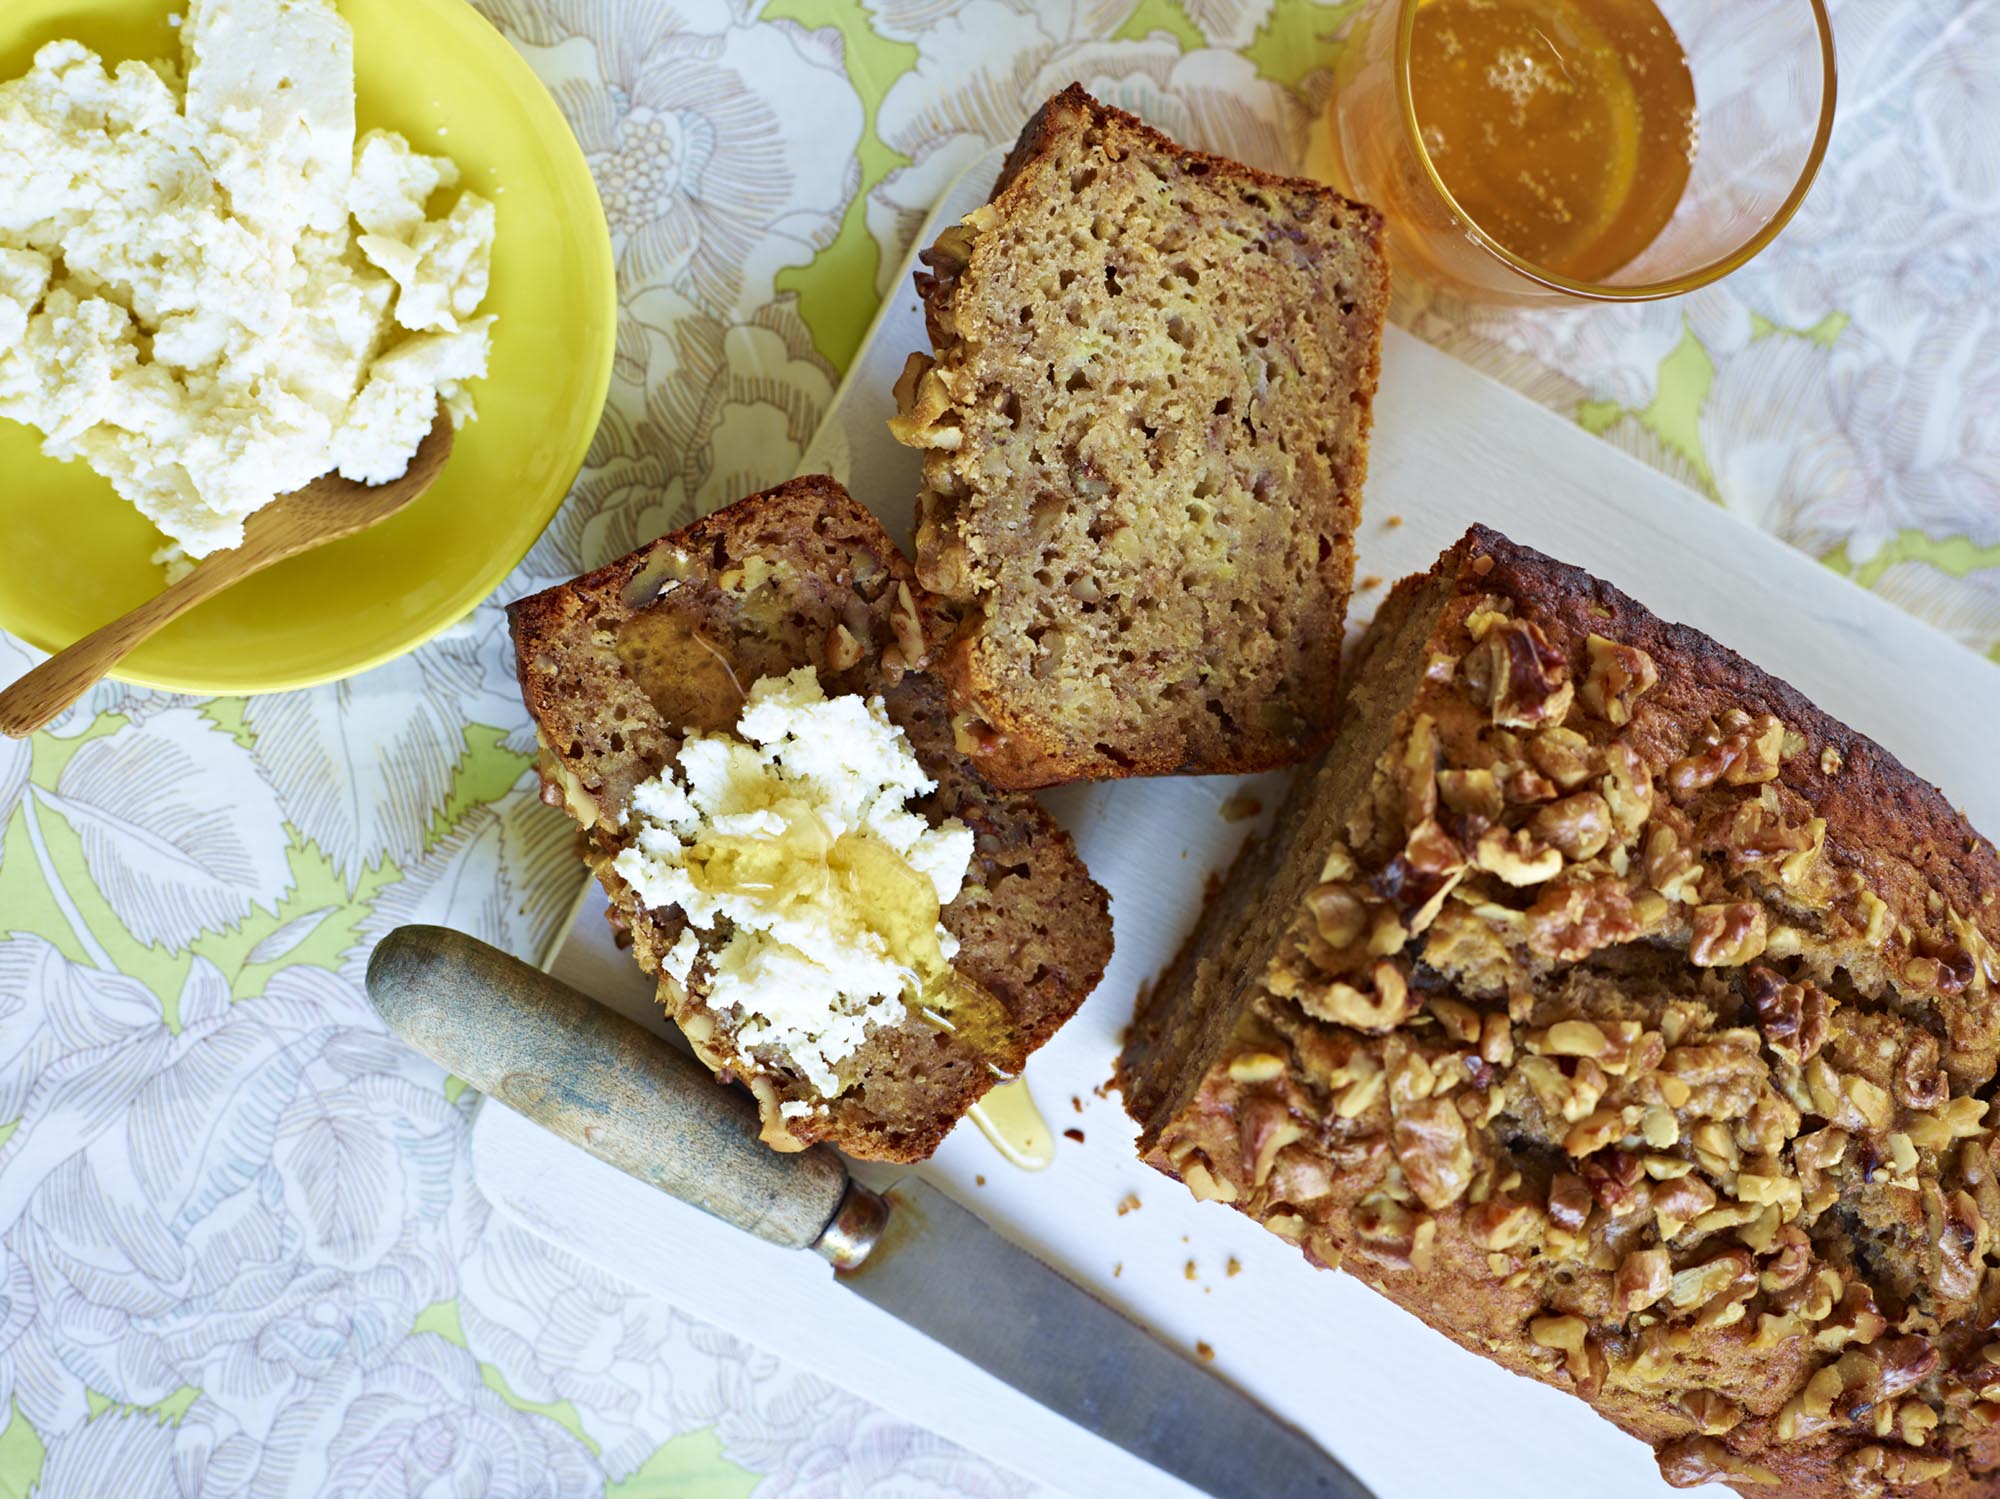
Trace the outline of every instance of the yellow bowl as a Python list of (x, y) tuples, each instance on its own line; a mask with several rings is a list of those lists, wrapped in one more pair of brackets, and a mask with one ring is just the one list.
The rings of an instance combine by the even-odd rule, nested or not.
[[(548, 93), (514, 49), (463, 0), (338, 0), (355, 33), (358, 124), (401, 131), (418, 150), (449, 154), (463, 171), (463, 183), (493, 200), (498, 218), (487, 310), (497, 314), (489, 378), (472, 385), (479, 418), (459, 434), (452, 458), (434, 489), (388, 523), (268, 569), (190, 613), (130, 655), (115, 675), (135, 683), (194, 693), (249, 693), (293, 688), (349, 675), (407, 651), (460, 618), (496, 587), (533, 543), (567, 493), (593, 436), (608, 390), (617, 319), (614, 264), (603, 210), (579, 147)], [(147, 560), (164, 539), (89, 468), (44, 457), (33, 429), (0, 418), (0, 626), (46, 650), (57, 650), (159, 591), (163, 574)], [(173, 0), (6, 0), (0, 7), (0, 78), (20, 77), (44, 42), (75, 37), (107, 59), (179, 57)]]

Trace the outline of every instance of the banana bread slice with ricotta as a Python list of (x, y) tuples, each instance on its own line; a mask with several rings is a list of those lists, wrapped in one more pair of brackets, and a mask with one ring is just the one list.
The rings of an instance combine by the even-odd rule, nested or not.
[(938, 670), (950, 691), (960, 737), (993, 783), (1016, 788), (1122, 775), (1255, 770), (1298, 763), (1329, 738), (1388, 284), (1380, 215), (1323, 187), (1185, 149), (1074, 85), (1048, 102), (1023, 131), (988, 204), (940, 236), (917, 279), (936, 356), (914, 355), (899, 385), (895, 436), (925, 452), (916, 536), (918, 576), (948, 604), (953, 622)]
[[(545, 796), (582, 825), (584, 857), (603, 885), (643, 967), (660, 978), (660, 998), (706, 1064), (756, 1094), (768, 1144), (790, 1150), (824, 1139), (859, 1157), (907, 1161), (928, 1155), (966, 1109), (1061, 1026), (1098, 980), (1112, 950), (1106, 897), (1081, 864), (1070, 839), (1030, 797), (990, 791), (954, 747), (942, 690), (928, 674), (923, 600), (907, 562), (871, 515), (831, 479), (814, 476), (750, 497), (580, 578), (510, 607), (522, 691), (540, 737)], [(632, 883), (647, 884), (642, 845), (671, 822), (681, 774), (699, 797), (690, 746), (738, 771), (751, 710), (801, 697), (819, 707), (810, 733), (869, 726), (863, 704), (873, 698), (888, 721), (865, 751), (785, 740), (779, 758), (820, 761), (837, 782), (898, 730), (931, 790), (910, 782), (870, 827), (897, 825), (923, 848), (957, 837), (963, 883), (937, 891), (907, 934), (950, 962), (923, 994), (861, 1012), (801, 1018), (786, 976), (815, 932), (799, 925), (843, 881), (874, 901), (875, 927), (843, 937), (894, 965), (898, 949), (882, 945), (904, 913), (883, 891), (908, 892), (917, 853), (899, 861), (877, 839), (849, 840), (811, 816), (778, 817), (788, 805), (759, 784), (729, 784), (750, 824), (717, 815), (684, 851), (694, 890), (650, 906)], [(741, 917), (696, 922), (689, 913), (720, 882), (764, 890), (787, 869), (800, 887), (781, 928), (740, 944)], [(845, 1048), (804, 1050), (784, 1038), (845, 1028)], [(722, 1002), (721, 993), (754, 996), (748, 1006)]]
[(2000, 1485), (2000, 1280), (1992, 1266), (2000, 1199), (1989, 1105), (2000, 1053), (2000, 860), (1944, 798), (1884, 751), (1740, 657), (1578, 570), (1476, 527), (1426, 575), (1400, 583), (1373, 622), (1348, 683), (1339, 738), (1263, 847), (1246, 852), (1216, 909), (1142, 1007), (1119, 1070), (1145, 1159), (1203, 1196), (1230, 1202), (1326, 1265), (1343, 1265), (1472, 1351), (1579, 1395), (1654, 1448), (1671, 1483), (1728, 1482), (1746, 1494), (1975, 1496)]

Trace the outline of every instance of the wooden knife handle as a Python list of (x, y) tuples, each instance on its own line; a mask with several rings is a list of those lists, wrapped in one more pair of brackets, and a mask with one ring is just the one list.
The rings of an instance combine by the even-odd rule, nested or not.
[(382, 939), (370, 957), (366, 985), (371, 1002), (402, 1039), (484, 1092), (608, 1163), (730, 1224), (787, 1248), (817, 1247), (847, 1195), (848, 1178), (838, 1155), (823, 1146), (781, 1156), (759, 1142), (757, 1113), (752, 1101), (646, 1030), (548, 975), (470, 936), (438, 926), (403, 926)]

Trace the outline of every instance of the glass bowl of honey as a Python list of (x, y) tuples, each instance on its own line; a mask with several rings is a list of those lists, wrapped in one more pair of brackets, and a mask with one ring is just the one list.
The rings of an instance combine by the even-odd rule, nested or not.
[(1649, 300), (1690, 292), (1741, 267), (1775, 238), (1809, 190), (1831, 135), (1836, 87), (1832, 30), (1823, 0), (1411, 0), (1370, 0), (1351, 30), (1339, 61), (1330, 118), (1335, 173), (1346, 191), (1383, 209), (1400, 268), (1450, 292), (1479, 301)]

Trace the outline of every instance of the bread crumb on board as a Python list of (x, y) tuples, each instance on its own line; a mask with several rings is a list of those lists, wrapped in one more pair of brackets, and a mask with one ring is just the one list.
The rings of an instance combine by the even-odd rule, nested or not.
[(1384, 520), (1384, 529), (1392, 530), (1400, 527), (1403, 523), (1403, 517), (1399, 514), (1392, 514)]
[(1228, 1258), (1225, 1269), (1226, 1277), (1233, 1278), (1241, 1273), (1242, 1265), (1238, 1258), (1232, 1255)]
[(986, 1180), (983, 1175), (975, 1174), (975, 1186), (982, 1187), (986, 1184)]
[(1371, 591), (1382, 586), (1383, 579), (1380, 575), (1368, 574), (1362, 577), (1357, 585), (1357, 591)]
[(1141, 1201), (1137, 1194), (1129, 1192), (1117, 1203), (1117, 1215), (1123, 1216), (1130, 1212), (1136, 1211), (1142, 1206)]
[(1065, 1137), (1080, 1145), (1085, 1143), (1085, 1133), (1080, 1129), (1072, 1127), (1066, 1129), (1062, 1132)]
[(1198, 1270), (1196, 1259), (1191, 1258), (1186, 1261), (1184, 1268), (1184, 1278), (1190, 1281), (1197, 1280)]
[(1197, 1340), (1195, 1344), (1195, 1351), (1198, 1357), (1204, 1362), (1213, 1362), (1215, 1355), (1215, 1351), (1210, 1344), (1202, 1340)]
[(1232, 795), (1218, 805), (1218, 815), (1226, 822), (1234, 823), (1256, 817), (1263, 809), (1262, 801), (1255, 796), (1240, 792)]

